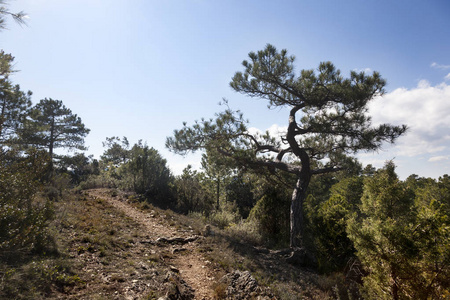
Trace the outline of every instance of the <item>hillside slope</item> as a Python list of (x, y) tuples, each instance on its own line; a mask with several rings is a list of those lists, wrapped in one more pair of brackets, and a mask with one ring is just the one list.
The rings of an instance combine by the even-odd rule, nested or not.
[(309, 271), (286, 264), (283, 253), (252, 247), (241, 238), (233, 236), (214, 228), (207, 235), (203, 231), (205, 226), (201, 221), (154, 207), (150, 204), (138, 201), (136, 196), (110, 189), (93, 189), (69, 196), (55, 203), (56, 218), (51, 227), (58, 254), (49, 254), (16, 265), (8, 276), (3, 276), (0, 286), (0, 298), (11, 299), (197, 299), (260, 299), (332, 299), (337, 297), (338, 293), (347, 292), (347, 288), (341, 284), (343, 278), (319, 276)]

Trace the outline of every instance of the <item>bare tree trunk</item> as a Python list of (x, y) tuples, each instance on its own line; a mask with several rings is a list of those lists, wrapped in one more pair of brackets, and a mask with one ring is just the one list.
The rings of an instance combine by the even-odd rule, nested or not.
[(291, 201), (290, 218), (290, 247), (294, 249), (303, 247), (304, 227), (305, 226), (304, 221), (303, 207), (306, 196), (306, 191), (310, 180), (310, 176), (301, 176), (297, 181), (295, 188), (293, 192)]
[(3, 125), (5, 121), (6, 117), (5, 119), (6, 107), (6, 99), (3, 99), (2, 110), (1, 108), (0, 119), (0, 141), (1, 139), (3, 129)]
[(54, 170), (53, 157), (55, 138), (55, 118), (53, 115), (52, 119), (50, 131), (50, 138), (48, 147), (50, 159), (49, 164), (49, 168), (47, 176), (47, 180), (48, 180), (54, 184)]
[(219, 210), (220, 206), (220, 179), (221, 178), (217, 177), (216, 188), (216, 202), (217, 210)]

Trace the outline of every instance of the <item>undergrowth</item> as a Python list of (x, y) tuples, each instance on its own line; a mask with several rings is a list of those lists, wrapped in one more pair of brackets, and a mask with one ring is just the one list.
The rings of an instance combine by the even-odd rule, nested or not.
[[(49, 228), (49, 234), (53, 237), (55, 249), (25, 256), (13, 264), (0, 263), (0, 299), (54, 299), (58, 298), (77, 299), (85, 298), (94, 299), (112, 299), (129, 291), (144, 299), (157, 299), (166, 294), (168, 286), (164, 284), (172, 253), (140, 242), (149, 238), (140, 225), (113, 207), (102, 197), (91, 197), (84, 191), (77, 192), (65, 194), (54, 206), (55, 217)], [(235, 270), (249, 271), (261, 286), (269, 287), (278, 299), (350, 299), (349, 287), (341, 273), (326, 276), (287, 264), (284, 257), (276, 254), (263, 247), (265, 242), (250, 222), (237, 222), (227, 226), (223, 229), (209, 224), (209, 220), (198, 215), (181, 215), (169, 210), (163, 210), (136, 196), (111, 189), (107, 197), (120, 197), (152, 218), (156, 218), (180, 231), (204, 236), (196, 241), (197, 245), (195, 250), (210, 262), (216, 282), (224, 275)], [(214, 284), (213, 289), (217, 299), (223, 299), (225, 287), (219, 284)]]

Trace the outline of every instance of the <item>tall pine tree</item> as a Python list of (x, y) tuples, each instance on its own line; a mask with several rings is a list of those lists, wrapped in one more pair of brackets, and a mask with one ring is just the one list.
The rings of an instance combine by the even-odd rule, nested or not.
[(14, 85), (9, 78), (9, 75), (14, 72), (12, 69), (12, 65), (14, 58), (13, 56), (2, 51), (0, 51), (0, 146), (10, 146), (13, 144), (13, 140), (17, 137), (18, 130), (22, 125), (28, 109), (31, 107), (31, 91), (25, 92), (21, 91), (19, 85)]
[(304, 228), (304, 203), (312, 176), (346, 169), (353, 160), (348, 157), (359, 151), (375, 151), (380, 148), (383, 142), (393, 142), (406, 131), (406, 126), (395, 126), (384, 124), (372, 127), (371, 118), (367, 115), (369, 102), (384, 91), (385, 80), (376, 72), (371, 75), (352, 71), (349, 78), (344, 78), (331, 62), (320, 63), (317, 74), (312, 70), (302, 70), (298, 76), (294, 70), (294, 56), (288, 56), (286, 49), (279, 52), (273, 45), (267, 45), (264, 50), (249, 54), (250, 61), (243, 61), (244, 72), (236, 72), (230, 84), (233, 89), (248, 96), (268, 101), (269, 107), (276, 108), (286, 108), (290, 111), (287, 117), (288, 130), (280, 142), (269, 135), (254, 135), (249, 132), (242, 114), (229, 109), (217, 115), (215, 120), (203, 120), (190, 127), (186, 126), (174, 132), (174, 136), (167, 139), (166, 145), (173, 151), (180, 154), (201, 149), (213, 149), (222, 155), (233, 159), (243, 166), (254, 168), (265, 168), (273, 172), (286, 172), (295, 175), (297, 180), (293, 188), (290, 218), (291, 225), (290, 246), (295, 249), (304, 246), (303, 240)]
[(81, 118), (76, 115), (59, 100), (48, 99), (46, 98), (37, 103), (31, 110), (23, 131), (22, 132), (22, 142), (26, 145), (47, 150), (51, 159), (54, 159), (54, 150), (58, 148), (85, 150), (84, 143), (84, 139), (90, 130), (82, 123)]

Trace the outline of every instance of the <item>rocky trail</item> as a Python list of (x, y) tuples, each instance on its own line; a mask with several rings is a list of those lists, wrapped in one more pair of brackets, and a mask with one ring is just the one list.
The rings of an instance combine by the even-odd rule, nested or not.
[(180, 277), (192, 288), (196, 299), (212, 299), (214, 295), (212, 287), (217, 272), (211, 267), (211, 263), (202, 256), (196, 249), (197, 240), (203, 237), (194, 234), (194, 230), (178, 230), (169, 224), (169, 220), (164, 217), (156, 217), (155, 212), (145, 213), (128, 204), (124, 198), (120, 197), (111, 197), (107, 190), (98, 189), (89, 191), (89, 196), (103, 199), (137, 223), (141, 225), (148, 239), (139, 241), (140, 244), (156, 245), (157, 247), (153, 254), (170, 253), (170, 258), (166, 258), (165, 262), (170, 265), (170, 269), (175, 273), (179, 273)]
[[(283, 299), (336, 299), (337, 284), (343, 281), (318, 276), (304, 268), (297, 267), (288, 261), (288, 253), (253, 246), (243, 235), (204, 224), (201, 220), (156, 207), (133, 194), (113, 189), (103, 188), (77, 191), (54, 203), (55, 217), (50, 227), (55, 252), (36, 257), (34, 261), (24, 261), (22, 266), (18, 264), (6, 271), (8, 276), (0, 284), (0, 299), (35, 299), (152, 300), (230, 299), (237, 300), (253, 299), (258, 300)], [(346, 287), (340, 284), (339, 291), (347, 292)]]

